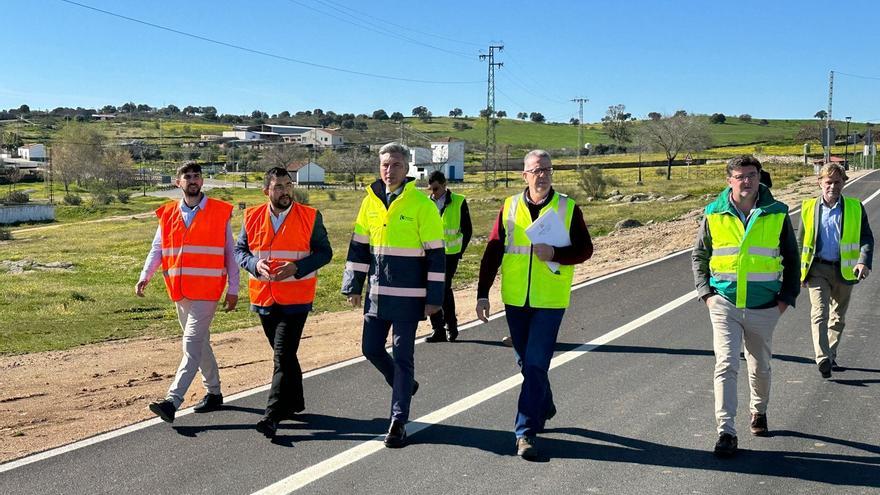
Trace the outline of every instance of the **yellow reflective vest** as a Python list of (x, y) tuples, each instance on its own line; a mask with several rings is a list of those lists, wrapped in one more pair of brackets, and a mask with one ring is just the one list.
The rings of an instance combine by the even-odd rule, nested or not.
[(448, 255), (458, 254), (462, 251), (463, 243), (463, 235), (461, 229), (461, 217), (462, 205), (465, 199), (462, 195), (448, 191), (451, 199), (444, 209), (442, 215), (444, 234), (445, 253)]
[[(849, 281), (857, 281), (853, 270), (860, 256), (860, 248), (862, 205), (858, 199), (840, 196), (843, 203), (842, 230), (839, 241), (840, 269), (843, 279)], [(821, 209), (817, 207), (818, 197), (802, 201), (801, 219), (804, 230), (804, 236), (801, 254), (801, 281), (805, 280), (815, 256), (815, 250), (818, 233), (817, 226)]]
[[(568, 308), (574, 269), (574, 265), (560, 265), (557, 272), (552, 272), (545, 262), (538, 259), (532, 252), (532, 244), (524, 231), (533, 223), (523, 192), (506, 198), (502, 211), (502, 218), (505, 223), (504, 253), (501, 266), (501, 291), (504, 304), (521, 307), (527, 305), (534, 308)], [(575, 205), (574, 201), (564, 194), (554, 192), (553, 196), (540, 211), (539, 218), (551, 211), (555, 211), (560, 217), (567, 231), (570, 231)]]

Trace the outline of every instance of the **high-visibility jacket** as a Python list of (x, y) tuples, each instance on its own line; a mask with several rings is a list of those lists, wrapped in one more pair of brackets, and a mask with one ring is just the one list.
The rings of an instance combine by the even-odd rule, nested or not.
[(425, 304), (442, 305), (445, 274), (445, 253), (443, 245), (443, 228), (438, 209), (432, 200), (416, 188), (413, 178), (408, 178), (402, 192), (387, 208), (384, 199), (384, 183), (378, 180), (368, 188), (356, 220), (343, 276), (342, 294), (360, 294), (365, 280), (369, 276), (369, 286), (364, 305), (366, 314), (390, 320), (412, 321), (424, 319)]
[[(860, 246), (862, 210), (862, 204), (858, 199), (840, 196), (843, 203), (843, 212), (839, 242), (840, 270), (843, 279), (852, 282), (858, 280), (853, 271), (860, 257)], [(801, 218), (804, 231), (804, 236), (801, 254), (801, 281), (805, 280), (815, 255), (815, 250), (818, 233), (819, 216), (822, 208), (817, 208), (818, 198), (803, 200)]]
[(459, 194), (448, 191), (451, 200), (445, 207), (442, 214), (444, 233), (444, 239), (445, 253), (448, 255), (458, 254), (462, 251), (463, 243), (463, 234), (461, 229), (462, 207), (465, 197)]
[[(505, 223), (504, 253), (501, 266), (502, 299), (505, 304), (522, 307), (528, 302), (528, 307), (541, 308), (568, 308), (574, 269), (574, 265), (560, 265), (558, 272), (554, 272), (532, 252), (532, 244), (524, 231), (533, 223), (523, 192), (506, 198), (501, 212)], [(567, 231), (570, 231), (575, 205), (574, 201), (566, 195), (555, 192), (553, 196), (540, 211), (539, 218), (552, 210), (560, 217)]]
[(729, 186), (705, 210), (706, 222), (711, 238), (710, 278), (709, 283), (716, 292), (740, 308), (760, 307), (774, 301), (782, 286), (783, 267), (780, 249), (780, 240), (788, 209), (786, 205), (774, 200), (768, 191), (763, 188), (756, 205), (745, 226), (729, 201)]
[(180, 208), (180, 203), (176, 201), (166, 203), (155, 210), (160, 222), (162, 237), (162, 268), (168, 295), (175, 302), (182, 299), (218, 301), (222, 294), (227, 280), (225, 264), (225, 248), (227, 228), (233, 208), (230, 203), (208, 198), (204, 208), (196, 213), (189, 227), (185, 225)]
[[(269, 260), (270, 265), (283, 261), (298, 261), (310, 255), (310, 243), (317, 213), (316, 209), (295, 202), (276, 233), (273, 228), (269, 203), (245, 209), (244, 226), (250, 251), (256, 258)], [(249, 281), (249, 295), (251, 303), (256, 306), (267, 307), (277, 303), (281, 305), (310, 304), (314, 301), (317, 280), (316, 273), (312, 272), (298, 279), (293, 276), (280, 280), (273, 281), (250, 274)]]

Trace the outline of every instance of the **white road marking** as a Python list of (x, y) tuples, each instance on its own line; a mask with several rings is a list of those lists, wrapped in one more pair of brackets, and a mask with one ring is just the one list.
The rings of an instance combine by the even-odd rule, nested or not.
[[(359, 460), (384, 449), (381, 435), (294, 474), (254, 493), (254, 495), (265, 495), (288, 494)], [(413, 435), (516, 387), (522, 382), (522, 374), (517, 374), (493, 385), (419, 418), (407, 425), (408, 435)], [(553, 358), (549, 369), (557, 368), (654, 320), (690, 301), (696, 301), (696, 291), (692, 291), (638, 318), (572, 350)]]

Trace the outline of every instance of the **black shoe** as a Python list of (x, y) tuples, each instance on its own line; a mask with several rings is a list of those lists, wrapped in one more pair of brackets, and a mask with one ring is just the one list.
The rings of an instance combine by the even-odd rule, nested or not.
[(765, 437), (770, 436), (768, 427), (766, 414), (755, 413), (751, 415), (750, 422), (750, 431), (752, 435), (756, 436)]
[(727, 433), (721, 433), (714, 447), (714, 453), (717, 457), (726, 458), (731, 457), (737, 453), (737, 437)]
[(384, 445), (388, 448), (403, 448), (406, 444), (406, 434), (405, 425), (402, 421), (392, 420), (389, 430), (384, 439)]
[(419, 382), (418, 382), (415, 380), (413, 380), (413, 382), (411, 396), (415, 396), (420, 387)]
[(175, 418), (176, 408), (171, 400), (167, 399), (156, 401), (149, 404), (148, 409), (166, 422), (173, 423)]
[(298, 415), (305, 410), (304, 404), (303, 406), (297, 406), (290, 409), (285, 413), (283, 419), (295, 420), (302, 421), (302, 420)]
[(832, 368), (831, 366), (832, 371), (836, 372), (840, 372), (845, 371), (845, 368), (841, 366), (833, 359), (831, 363)]
[(455, 342), (459, 334), (458, 330), (454, 327), (451, 327), (447, 330), (446, 334), (447, 340), (450, 342)]
[(426, 338), (425, 341), (430, 343), (443, 342), (447, 342), (445, 331), (442, 329), (434, 329), (433, 333)]
[(818, 368), (822, 377), (827, 379), (832, 377), (832, 365), (831, 361), (826, 359), (818, 363)]
[(201, 401), (194, 406), (193, 411), (196, 413), (205, 413), (220, 410), (223, 403), (223, 398), (222, 394), (213, 394), (207, 393)]
[(261, 433), (267, 438), (271, 439), (275, 437), (278, 427), (278, 423), (270, 418), (264, 417), (256, 425), (256, 430)]
[(516, 444), (517, 448), (517, 455), (522, 458), (528, 460), (535, 460), (538, 456), (538, 450), (535, 444), (535, 437), (523, 436), (517, 438)]
[(545, 414), (545, 421), (549, 421), (551, 419), (557, 414), (557, 410), (555, 404), (551, 403)]

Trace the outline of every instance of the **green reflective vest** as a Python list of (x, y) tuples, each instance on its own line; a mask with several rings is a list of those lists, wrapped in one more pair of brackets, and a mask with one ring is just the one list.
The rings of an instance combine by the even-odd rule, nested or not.
[(707, 206), (705, 211), (707, 227), (711, 235), (712, 251), (709, 265), (710, 271), (710, 285), (716, 292), (735, 304), (737, 308), (759, 307), (773, 301), (781, 288), (783, 269), (780, 248), (780, 236), (788, 210), (787, 206), (774, 200), (768, 191), (762, 191), (755, 209), (744, 226), (729, 200), (730, 188), (726, 188), (715, 201)]
[[(574, 269), (573, 265), (560, 265), (558, 272), (552, 272), (545, 262), (541, 261), (532, 252), (532, 245), (524, 231), (533, 223), (523, 193), (506, 198), (502, 211), (502, 217), (505, 222), (505, 250), (501, 267), (501, 289), (502, 299), (505, 304), (522, 307), (528, 302), (530, 307), (539, 308), (568, 308)], [(565, 195), (555, 192), (553, 198), (540, 210), (539, 217), (552, 210), (557, 212), (567, 231), (570, 231), (575, 202)]]
[[(857, 281), (853, 270), (860, 256), (860, 247), (862, 206), (859, 200), (855, 198), (841, 197), (843, 204), (842, 230), (839, 241), (840, 269), (843, 279), (849, 281)], [(816, 240), (818, 236), (817, 224), (818, 218), (817, 206), (819, 198), (803, 200), (801, 218), (804, 231), (804, 236), (801, 254), (801, 281), (805, 280), (811, 266), (815, 253)]]
[(444, 237), (445, 253), (448, 255), (457, 254), (462, 251), (463, 237), (461, 230), (461, 211), (462, 205), (465, 199), (464, 196), (448, 191), (451, 198), (450, 203), (446, 205), (442, 215), (444, 230)]

